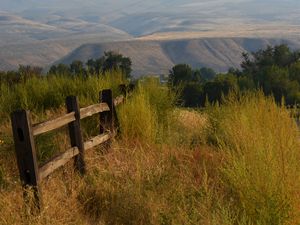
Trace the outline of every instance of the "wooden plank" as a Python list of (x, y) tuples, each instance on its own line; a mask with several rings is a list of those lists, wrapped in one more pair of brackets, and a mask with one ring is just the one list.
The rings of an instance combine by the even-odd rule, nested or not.
[[(39, 180), (38, 167), (34, 139), (32, 129), (32, 125), (30, 113), (29, 111), (21, 110), (23, 111), (14, 112), (11, 117), (13, 133), (15, 146), (15, 150), (17, 158), (18, 170), (19, 168), (20, 179), (24, 189), (24, 199), (27, 204), (29, 203), (29, 209), (31, 214), (36, 214), (36, 211), (40, 211), (42, 204), (41, 194), (39, 185), (40, 181)], [(29, 192), (33, 191), (33, 200)]]
[(123, 103), (125, 99), (123, 95), (119, 96), (114, 99), (114, 106), (117, 106)]
[[(67, 163), (73, 158), (79, 155), (79, 150), (77, 147), (73, 147), (71, 148), (65, 152), (55, 157), (48, 162), (41, 166), (39, 170), (39, 176), (41, 180), (45, 178), (59, 168), (63, 166)], [(93, 138), (89, 140), (84, 143), (84, 150), (88, 150), (107, 141), (111, 138), (111, 135), (107, 133), (107, 134), (100, 135)]]
[(68, 113), (73, 112), (75, 113), (75, 118), (76, 120), (68, 124), (69, 130), (69, 134), (72, 148), (73, 147), (77, 147), (79, 151), (79, 153), (75, 158), (75, 167), (81, 175), (84, 175), (86, 171), (85, 167), (84, 154), (84, 146), (80, 122), (80, 110), (77, 97), (75, 96), (68, 96), (66, 100), (66, 104)]
[(85, 150), (86, 150), (90, 149), (107, 141), (111, 139), (111, 134), (107, 133), (105, 134), (99, 135), (85, 142), (84, 145)]
[(92, 115), (102, 112), (108, 111), (110, 110), (107, 104), (105, 103), (99, 103), (101, 104), (97, 104), (89, 106), (85, 108), (80, 109), (80, 117), (81, 119), (92, 116)]
[(75, 114), (76, 113), (72, 112), (58, 118), (34, 125), (33, 128), (33, 134), (34, 136), (48, 132), (54, 130), (70, 123), (71, 122), (75, 121)]
[(59, 168), (63, 166), (67, 163), (73, 158), (79, 154), (79, 149), (76, 147), (72, 147), (65, 152), (59, 155), (52, 159), (48, 162), (39, 168), (39, 176), (41, 180), (42, 180), (48, 176), (52, 173)]

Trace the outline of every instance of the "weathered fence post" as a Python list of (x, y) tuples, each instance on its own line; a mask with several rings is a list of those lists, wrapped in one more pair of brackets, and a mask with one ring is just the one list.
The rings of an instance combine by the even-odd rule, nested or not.
[[(109, 132), (113, 135), (114, 135), (114, 131), (113, 114), (114, 103), (113, 101), (112, 90), (108, 89), (104, 90), (99, 93), (99, 99), (100, 103), (106, 103), (108, 106), (110, 110), (109, 111), (101, 112), (100, 113), (100, 134), (104, 134), (105, 132)], [(109, 140), (104, 143), (103, 144), (102, 146), (104, 150), (105, 151), (109, 150), (113, 141)]]
[(110, 110), (111, 111), (105, 111), (100, 113), (100, 134), (102, 134), (107, 131), (109, 131), (112, 133), (114, 133), (114, 123), (113, 119), (114, 115), (113, 111), (114, 107), (113, 97), (112, 94), (112, 90), (108, 89), (107, 89), (100, 92), (100, 103), (106, 103), (108, 106)]
[(69, 132), (70, 139), (72, 148), (73, 147), (77, 147), (79, 151), (79, 155), (75, 157), (75, 167), (79, 172), (81, 175), (85, 175), (86, 169), (84, 158), (84, 146), (80, 122), (80, 110), (77, 98), (76, 96), (68, 96), (66, 99), (66, 105), (68, 113), (73, 112), (75, 112), (75, 116), (76, 120), (68, 124)]
[(32, 125), (30, 113), (29, 111), (21, 110), (13, 113), (11, 117), (12, 125), (17, 161), (20, 177), (21, 182), (24, 189), (24, 197), (25, 203), (29, 206), (30, 214), (34, 214), (40, 211), (42, 206), (42, 201), (40, 189), (39, 184), (39, 176), (35, 145), (32, 130)]

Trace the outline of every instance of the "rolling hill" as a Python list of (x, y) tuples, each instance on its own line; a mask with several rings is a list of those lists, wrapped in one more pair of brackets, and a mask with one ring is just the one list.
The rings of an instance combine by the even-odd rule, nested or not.
[(12, 70), (17, 68), (19, 64), (29, 64), (33, 65), (46, 66), (69, 53), (76, 48), (85, 43), (98, 42), (102, 42), (114, 40), (126, 40), (131, 38), (131, 36), (125, 32), (109, 26), (107, 25), (96, 23), (91, 24), (79, 19), (68, 19), (58, 16), (50, 20), (46, 23), (39, 22), (6, 12), (0, 12), (0, 31), (1, 35), (0, 40), (0, 70)]
[(201, 38), (199, 39), (157, 40), (138, 40), (109, 43), (95, 44), (87, 44), (83, 45), (72, 52), (65, 57), (55, 63), (63, 63), (68, 64), (75, 60), (86, 61), (91, 58), (98, 58), (102, 56), (105, 51), (113, 50), (131, 58), (133, 63), (133, 76), (139, 76), (149, 74), (161, 74), (168, 73), (168, 70), (175, 64), (182, 63), (186, 63), (190, 64), (194, 67), (210, 67), (220, 72), (226, 71), (231, 67), (238, 68), (241, 62), (241, 56), (243, 52), (252, 52), (265, 47), (268, 45), (272, 45), (284, 43), (289, 45), (292, 49), (300, 49), (300, 40), (292, 40), (260, 38)]
[[(264, 38), (294, 39), (300, 36), (300, 2), (296, 0), (171, 0), (155, 0), (151, 1), (131, 0), (118, 1), (102, 0), (49, 0), (45, 1), (33, 0), (0, 0), (0, 70), (16, 69), (19, 64), (30, 64), (46, 66), (69, 54), (74, 56), (73, 50), (84, 44), (104, 43), (105, 49), (113, 48), (111, 42), (129, 41), (123, 46), (114, 45), (124, 52), (126, 45), (130, 50), (127, 54), (134, 58), (135, 70), (142, 72), (149, 68), (149, 74), (160, 70), (162, 62), (168, 67), (174, 63), (180, 61), (179, 55), (195, 64), (211, 65), (217, 69), (222, 70), (233, 64), (238, 66), (239, 62), (233, 63), (229, 61), (237, 59), (234, 53), (239, 53), (245, 48), (237, 43), (228, 43), (228, 39), (221, 42), (213, 42), (211, 47), (202, 43), (197, 43), (186, 39), (213, 38), (232, 38), (241, 37), (266, 39)], [(176, 40), (183, 40), (190, 42), (186, 50), (175, 46), (173, 51), (166, 42), (173, 46)], [(203, 58), (192, 61), (199, 57), (200, 51), (213, 61), (209, 63)], [(147, 59), (138, 59), (137, 54), (148, 55)], [(180, 48), (184, 53), (170, 54)], [(209, 48), (216, 49), (216, 57)], [(197, 52), (190, 53), (193, 45)], [(232, 46), (233, 50), (228, 50), (228, 46)], [(226, 59), (225, 53), (230, 54), (226, 57), (232, 60)], [(139, 52), (140, 47), (144, 52)]]

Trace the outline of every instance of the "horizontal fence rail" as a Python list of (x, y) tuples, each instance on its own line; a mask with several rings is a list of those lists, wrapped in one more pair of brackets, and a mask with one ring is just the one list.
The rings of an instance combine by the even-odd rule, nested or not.
[(34, 125), (33, 126), (33, 135), (35, 136), (57, 129), (74, 121), (75, 121), (75, 114), (76, 113), (72, 112), (58, 118), (41, 123)]
[[(107, 89), (99, 93), (99, 103), (83, 108), (79, 108), (77, 97), (73, 96), (67, 97), (66, 102), (67, 113), (57, 118), (36, 124), (32, 124), (30, 112), (25, 110), (14, 112), (11, 117), (16, 154), (21, 183), (23, 184), (25, 202), (33, 202), (34, 207), (30, 206), (31, 212), (38, 211), (42, 208), (42, 201), (40, 187), (41, 182), (56, 170), (63, 166), (71, 160), (74, 159), (75, 168), (81, 175), (85, 174), (86, 169), (84, 157), (85, 151), (105, 143), (110, 143), (112, 138), (117, 134), (119, 124), (115, 107), (125, 102), (126, 92), (124, 91), (123, 95), (113, 98), (111, 90)], [(49, 132), (68, 125), (71, 148), (51, 159), (42, 165), (38, 165), (34, 137)], [(94, 115), (99, 113), (99, 120), (100, 126), (99, 135), (84, 142), (83, 140), (80, 120)], [(33, 201), (28, 201), (28, 190), (33, 190)], [(120, 90), (126, 90), (126, 86), (121, 85)]]

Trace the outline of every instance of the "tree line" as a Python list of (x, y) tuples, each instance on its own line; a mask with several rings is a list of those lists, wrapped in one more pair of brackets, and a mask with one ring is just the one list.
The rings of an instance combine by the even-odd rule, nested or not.
[(122, 72), (126, 78), (131, 78), (132, 67), (132, 63), (130, 58), (118, 53), (111, 51), (110, 51), (104, 53), (102, 57), (95, 59), (90, 59), (85, 62), (79, 60), (75, 60), (69, 65), (61, 63), (56, 65), (52, 65), (47, 73), (48, 74), (43, 74), (43, 68), (37, 66), (25, 65), (20, 65), (17, 71), (0, 71), (0, 84), (5, 82), (10, 85), (17, 83), (24, 82), (28, 79), (35, 77), (44, 77), (45, 75), (50, 76), (54, 75), (57, 76), (80, 77), (84, 78), (88, 76), (99, 76), (104, 74), (109, 71), (114, 70), (118, 70)]
[[(181, 100), (181, 104), (187, 107), (201, 107), (205, 106), (206, 102), (222, 102), (222, 96), (226, 96), (230, 92), (241, 92), (257, 90), (262, 90), (267, 95), (273, 95), (278, 104), (284, 98), (287, 105), (293, 105), (300, 102), (300, 52), (291, 50), (286, 44), (274, 46), (269, 46), (256, 52), (250, 53), (243, 53), (242, 57), (242, 61), (240, 69), (231, 68), (225, 73), (216, 73), (213, 69), (204, 67), (199, 69), (193, 69), (190, 65), (184, 64), (177, 64), (169, 71), (168, 82), (168, 86), (175, 91), (178, 91)], [(64, 64), (53, 65), (46, 74), (49, 75), (75, 77), (100, 76), (111, 70), (121, 70), (127, 79), (131, 79), (132, 65), (131, 59), (115, 52), (105, 52), (103, 56), (97, 59), (90, 59), (85, 62), (77, 60), (68, 65)], [(17, 71), (12, 71), (0, 72), (0, 84), (5, 82), (11, 85), (25, 81), (33, 77), (44, 77), (42, 68), (34, 66), (27, 66), (21, 65)]]
[(170, 70), (168, 83), (171, 88), (175, 90), (177, 89), (181, 90), (181, 98), (184, 106), (191, 107), (204, 106), (207, 102), (222, 102), (222, 96), (226, 95), (230, 92), (241, 92), (257, 90), (262, 90), (266, 96), (273, 95), (276, 101), (280, 104), (283, 98), (286, 104), (293, 105), (300, 102), (300, 52), (291, 50), (287, 45), (282, 44), (273, 47), (269, 46), (256, 52), (250, 53), (243, 53), (242, 57), (241, 69), (230, 68), (227, 73), (218, 74), (210, 70), (209, 77), (205, 72), (209, 69), (201, 70), (193, 70), (188, 64), (180, 64), (176, 65)]
[(130, 78), (132, 70), (132, 63), (130, 57), (125, 57), (121, 54), (112, 51), (104, 52), (104, 54), (102, 57), (95, 59), (90, 59), (84, 63), (78, 60), (73, 61), (70, 65), (60, 64), (52, 66), (47, 74), (57, 75), (80, 76), (84, 77), (90, 75), (99, 75), (104, 74), (108, 71), (113, 70), (120, 70), (124, 74), (126, 78)]

